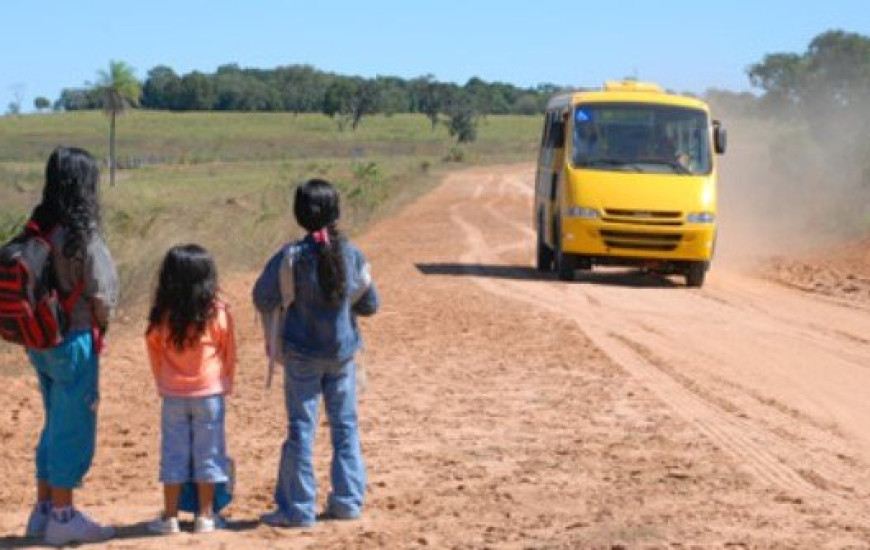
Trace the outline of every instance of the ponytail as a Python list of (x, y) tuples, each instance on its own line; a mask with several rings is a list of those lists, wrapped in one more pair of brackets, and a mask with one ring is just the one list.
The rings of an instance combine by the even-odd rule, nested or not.
[(343, 237), (333, 223), (322, 230), (329, 236), (324, 242), (317, 242), (318, 259), (317, 270), (319, 285), (323, 296), (330, 305), (337, 306), (344, 299), (346, 292), (346, 280), (345, 265), (342, 253)]
[(338, 306), (346, 295), (347, 280), (342, 250), (344, 238), (337, 228), (337, 223), (340, 213), (338, 192), (333, 185), (323, 179), (312, 179), (297, 187), (294, 204), (294, 214), (298, 223), (310, 233), (316, 245), (318, 254), (317, 272), (320, 289), (325, 300), (332, 306)]

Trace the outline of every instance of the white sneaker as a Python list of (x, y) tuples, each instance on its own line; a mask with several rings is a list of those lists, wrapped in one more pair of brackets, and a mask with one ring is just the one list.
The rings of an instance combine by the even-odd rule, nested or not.
[(147, 524), (147, 528), (150, 532), (160, 534), (173, 534), (180, 533), (180, 525), (177, 517), (164, 518), (161, 513), (161, 515)]
[(28, 537), (34, 537), (43, 536), (50, 518), (50, 513), (42, 513), (39, 505), (34, 505), (27, 522), (25, 536)]
[(210, 517), (198, 516), (195, 518), (194, 529), (194, 533), (211, 533), (218, 529), (222, 529), (226, 526), (226, 522), (220, 515), (215, 515)]
[(114, 537), (115, 529), (109, 526), (102, 526), (94, 521), (84, 514), (78, 511), (74, 511), (73, 516), (67, 523), (61, 523), (52, 517), (48, 522), (45, 532), (45, 543), (55, 546), (60, 546), (75, 542), (101, 542)]

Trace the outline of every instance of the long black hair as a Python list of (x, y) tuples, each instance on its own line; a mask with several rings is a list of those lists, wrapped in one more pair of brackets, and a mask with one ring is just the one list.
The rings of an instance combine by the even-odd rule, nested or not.
[(215, 303), (218, 287), (216, 266), (212, 257), (206, 249), (196, 244), (173, 246), (166, 254), (162, 263), (153, 303), (149, 316), (148, 332), (166, 321), (169, 328), (169, 340), (179, 350), (199, 339), (205, 330), (208, 322), (215, 314)]
[(298, 224), (311, 234), (325, 230), (329, 239), (316, 239), (318, 254), (317, 271), (319, 283), (323, 296), (330, 305), (337, 305), (344, 299), (346, 292), (346, 277), (344, 260), (341, 252), (344, 237), (337, 228), (337, 223), (340, 216), (340, 200), (338, 190), (328, 181), (320, 179), (310, 179), (295, 189), (294, 214)]
[(44, 185), (41, 202), (34, 212), (33, 219), (46, 231), (56, 224), (60, 224), (67, 229), (68, 235), (63, 250), (64, 256), (71, 257), (84, 251), (92, 235), (100, 230), (101, 225), (98, 193), (99, 169), (97, 162), (88, 152), (80, 148), (59, 146), (52, 152), (46, 164)]

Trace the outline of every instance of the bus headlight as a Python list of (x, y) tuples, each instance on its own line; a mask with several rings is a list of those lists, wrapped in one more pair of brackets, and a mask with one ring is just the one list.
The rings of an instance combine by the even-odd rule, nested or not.
[(688, 214), (687, 219), (687, 223), (709, 224), (714, 223), (715, 219), (715, 215), (711, 212), (696, 212)]
[(566, 216), (571, 217), (585, 219), (598, 219), (600, 216), (599, 211), (593, 208), (585, 207), (574, 206), (569, 208), (565, 211)]

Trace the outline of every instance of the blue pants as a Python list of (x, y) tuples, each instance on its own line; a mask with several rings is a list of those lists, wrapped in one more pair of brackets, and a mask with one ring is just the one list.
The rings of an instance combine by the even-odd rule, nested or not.
[(358, 432), (356, 382), (356, 364), (351, 360), (341, 362), (308, 360), (290, 355), (285, 362), (285, 394), (289, 425), (287, 438), (283, 445), (274, 499), (279, 509), (290, 521), (299, 525), (312, 525), (315, 520), (316, 483), (313, 465), (313, 449), (320, 396), (324, 396), (326, 413), (329, 419), (333, 452), (330, 477), (332, 489), (327, 501), (328, 511), (334, 516), (351, 519), (360, 516), (365, 496), (366, 476)]
[(189, 481), (212, 483), (226, 482), (229, 478), (225, 434), (225, 400), (222, 394), (205, 397), (191, 398), (164, 396), (162, 401), (160, 481), (169, 484), (177, 484)]
[(27, 354), (37, 373), (43, 402), (45, 420), (36, 451), (36, 479), (45, 481), (52, 487), (71, 489), (78, 487), (91, 465), (95, 450), (97, 409), (99, 401), (98, 356), (94, 349), (91, 331), (77, 331), (69, 334), (59, 346), (46, 350), (27, 350)]

